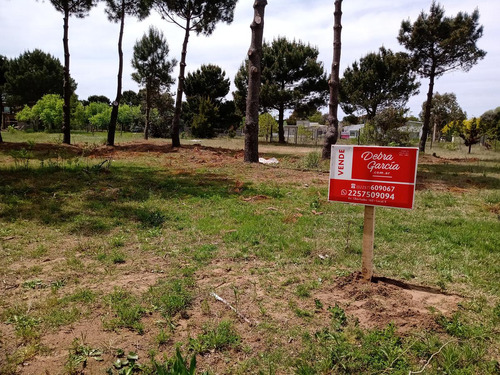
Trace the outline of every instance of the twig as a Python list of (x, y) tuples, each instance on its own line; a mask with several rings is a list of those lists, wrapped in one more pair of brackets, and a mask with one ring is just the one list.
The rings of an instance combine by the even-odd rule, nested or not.
[(238, 316), (239, 317), (247, 323), (251, 325), (253, 325), (253, 323), (244, 316), (235, 308), (228, 302), (214, 292), (210, 292), (210, 295), (214, 297), (217, 300), (223, 303), (236, 313)]
[(440, 353), (443, 348), (452, 342), (457, 341), (457, 339), (451, 339), (441, 346), (438, 351), (432, 354), (431, 356), (422, 368), (421, 370), (417, 371), (409, 371), (409, 374), (407, 375), (418, 374), (423, 373), (423, 372), (428, 365), (429, 365), (434, 356), (435, 356)]

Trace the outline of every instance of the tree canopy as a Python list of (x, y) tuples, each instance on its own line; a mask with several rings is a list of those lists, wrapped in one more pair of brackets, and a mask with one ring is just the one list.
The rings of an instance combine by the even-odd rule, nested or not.
[(180, 146), (179, 129), (182, 106), (182, 98), (184, 90), (185, 71), (188, 41), (191, 31), (208, 36), (214, 31), (217, 23), (224, 22), (228, 24), (232, 23), (234, 15), (234, 9), (238, 0), (152, 0), (154, 7), (162, 17), (168, 21), (173, 23), (182, 28), (185, 32), (181, 55), (179, 75), (174, 116), (172, 122), (172, 144), (175, 148)]
[(78, 18), (83, 18), (87, 16), (91, 8), (96, 4), (96, 0), (50, 0), (50, 1), (56, 10), (64, 14), (67, 13), (74, 16)]
[(487, 130), (487, 134), (491, 139), (500, 140), (500, 107), (495, 108), (497, 109), (487, 111), (481, 115), (481, 121), (485, 126)]
[(227, 116), (232, 117), (234, 116), (223, 109), (227, 107), (224, 102), (224, 98), (228, 94), (230, 87), (230, 81), (226, 76), (225, 72), (219, 67), (212, 64), (202, 65), (199, 69), (192, 73), (188, 73), (186, 77), (185, 84), (186, 102), (183, 107), (183, 116), (186, 123), (192, 126), (191, 132), (197, 137), (211, 137), (215, 135), (216, 128), (222, 129), (228, 122)]
[(229, 90), (231, 83), (225, 72), (219, 67), (212, 64), (203, 65), (193, 73), (187, 73), (185, 84), (186, 102), (184, 106), (183, 113), (184, 120), (191, 125), (191, 131), (195, 137), (209, 138), (214, 136), (216, 128), (221, 127), (221, 123), (227, 123), (225, 117), (230, 114), (221, 111), (223, 101)]
[(435, 79), (449, 71), (458, 70), (468, 71), (481, 59), (485, 56), (486, 52), (477, 47), (477, 42), (483, 34), (483, 28), (479, 23), (479, 13), (477, 9), (471, 14), (460, 12), (454, 17), (446, 17), (444, 7), (433, 1), (428, 14), (422, 11), (414, 23), (409, 20), (403, 21), (399, 32), (398, 40), (408, 51), (415, 64), (419, 75), (429, 79), (429, 89), (427, 95), (427, 104), (424, 116), (423, 132), (419, 147), (421, 151), (425, 151), (425, 146), (430, 127), (430, 122), (434, 83)]
[(410, 97), (418, 93), (419, 84), (416, 80), (416, 74), (413, 69), (408, 55), (404, 53), (395, 53), (388, 49), (381, 47), (377, 53), (370, 53), (355, 62), (344, 71), (343, 77), (340, 81), (340, 106), (346, 114), (364, 115), (369, 119), (373, 119), (380, 110), (388, 108), (404, 108)]
[[(63, 91), (63, 67), (60, 61), (55, 57), (38, 49), (34, 49), (36, 50), (23, 52), (19, 57), (9, 60), (6, 64), (7, 68), (5, 74), (5, 92), (7, 96), (7, 101), (10, 105), (15, 106), (33, 105), (46, 94), (55, 94), (62, 95)], [(73, 90), (77, 85), (72, 80)]]
[(153, 93), (158, 93), (169, 88), (173, 81), (171, 74), (176, 63), (175, 59), (168, 60), (169, 46), (162, 32), (151, 26), (146, 34), (139, 40), (135, 43), (132, 62), (132, 66), (136, 70), (132, 75), (133, 80), (146, 89), (146, 111), (145, 138), (148, 139), (149, 125), (149, 117)]
[[(433, 97), (433, 104), (431, 112), (431, 119), (430, 121), (434, 128), (434, 133), (432, 139), (434, 141), (439, 138), (439, 134), (442, 130), (444, 126), (450, 122), (458, 120), (465, 120), (467, 116), (458, 103), (455, 93), (448, 93), (440, 94), (437, 92)], [(422, 105), (422, 111), (419, 117), (423, 118), (424, 116), (427, 103), (425, 101)]]
[(192, 73), (188, 73), (185, 80), (185, 93), (187, 98), (194, 97), (208, 97), (215, 101), (219, 102), (228, 94), (230, 87), (230, 82), (229, 78), (226, 78), (226, 74), (219, 66), (211, 64), (205, 64)]
[[(278, 133), (280, 142), (285, 142), (284, 135), (284, 114), (286, 109), (293, 109), (302, 114), (306, 117), (316, 112), (318, 107), (324, 105), (328, 94), (328, 83), (322, 63), (317, 60), (319, 53), (317, 48), (299, 41), (289, 41), (285, 38), (281, 37), (276, 39), (271, 43), (264, 43), (262, 49), (262, 85), (260, 93), (260, 106), (265, 110), (275, 109), (278, 113)], [(248, 75), (245, 62), (240, 68), (234, 80), (237, 90), (234, 94), (236, 104), (239, 108), (246, 99), (246, 87), (248, 80), (244, 78)]]

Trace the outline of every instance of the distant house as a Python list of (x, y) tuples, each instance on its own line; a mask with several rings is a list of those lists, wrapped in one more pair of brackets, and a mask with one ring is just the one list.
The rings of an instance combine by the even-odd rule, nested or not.
[(3, 107), (3, 110), (1, 114), (1, 118), (0, 129), (5, 129), (12, 125), (12, 126), (16, 126), (17, 124), (16, 117), (15, 119), (15, 114), (10, 107)]
[(359, 136), (361, 131), (364, 127), (365, 124), (354, 124), (356, 125), (352, 125), (342, 126), (341, 131), (340, 138), (343, 139), (357, 139)]
[[(303, 138), (302, 140), (303, 142), (307, 138), (316, 143), (325, 136), (327, 129), (327, 125), (320, 125), (319, 123), (311, 122), (308, 120), (297, 120), (296, 125), (285, 125), (284, 128), (285, 138), (289, 143), (291, 138), (296, 145), (298, 142), (298, 137)], [(299, 134), (300, 132), (300, 127), (305, 131), (308, 136)]]
[[(398, 128), (399, 131), (409, 133), (410, 139), (421, 139), (423, 123), (419, 121), (409, 121), (403, 126)], [(358, 124), (352, 125), (343, 126), (341, 132), (341, 139), (353, 139), (358, 138), (362, 129), (364, 128), (365, 124)]]
[(420, 139), (422, 135), (423, 122), (417, 121), (409, 121), (403, 126), (398, 128), (399, 131), (408, 133), (410, 137), (410, 139)]

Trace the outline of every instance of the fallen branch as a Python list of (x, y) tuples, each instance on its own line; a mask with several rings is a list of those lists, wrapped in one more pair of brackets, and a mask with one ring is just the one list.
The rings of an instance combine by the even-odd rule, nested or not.
[(253, 323), (239, 312), (239, 311), (228, 302), (214, 292), (210, 292), (210, 295), (214, 297), (217, 301), (219, 301), (223, 303), (227, 306), (238, 315), (239, 319), (240, 318), (250, 325), (253, 325)]
[(456, 339), (451, 339), (441, 346), (438, 351), (432, 354), (428, 360), (424, 365), (421, 370), (417, 371), (409, 371), (409, 374), (407, 375), (418, 374), (423, 373), (425, 369), (430, 363), (432, 361), (433, 357), (440, 353), (443, 348), (452, 342), (457, 341)]

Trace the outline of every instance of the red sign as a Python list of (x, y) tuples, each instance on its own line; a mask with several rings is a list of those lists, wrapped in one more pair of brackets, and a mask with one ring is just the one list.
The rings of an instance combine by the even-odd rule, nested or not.
[(418, 155), (418, 148), (390, 147), (364, 146), (346, 146), (334, 145), (332, 148), (330, 169), (329, 200), (350, 203), (411, 209), (413, 207)]

